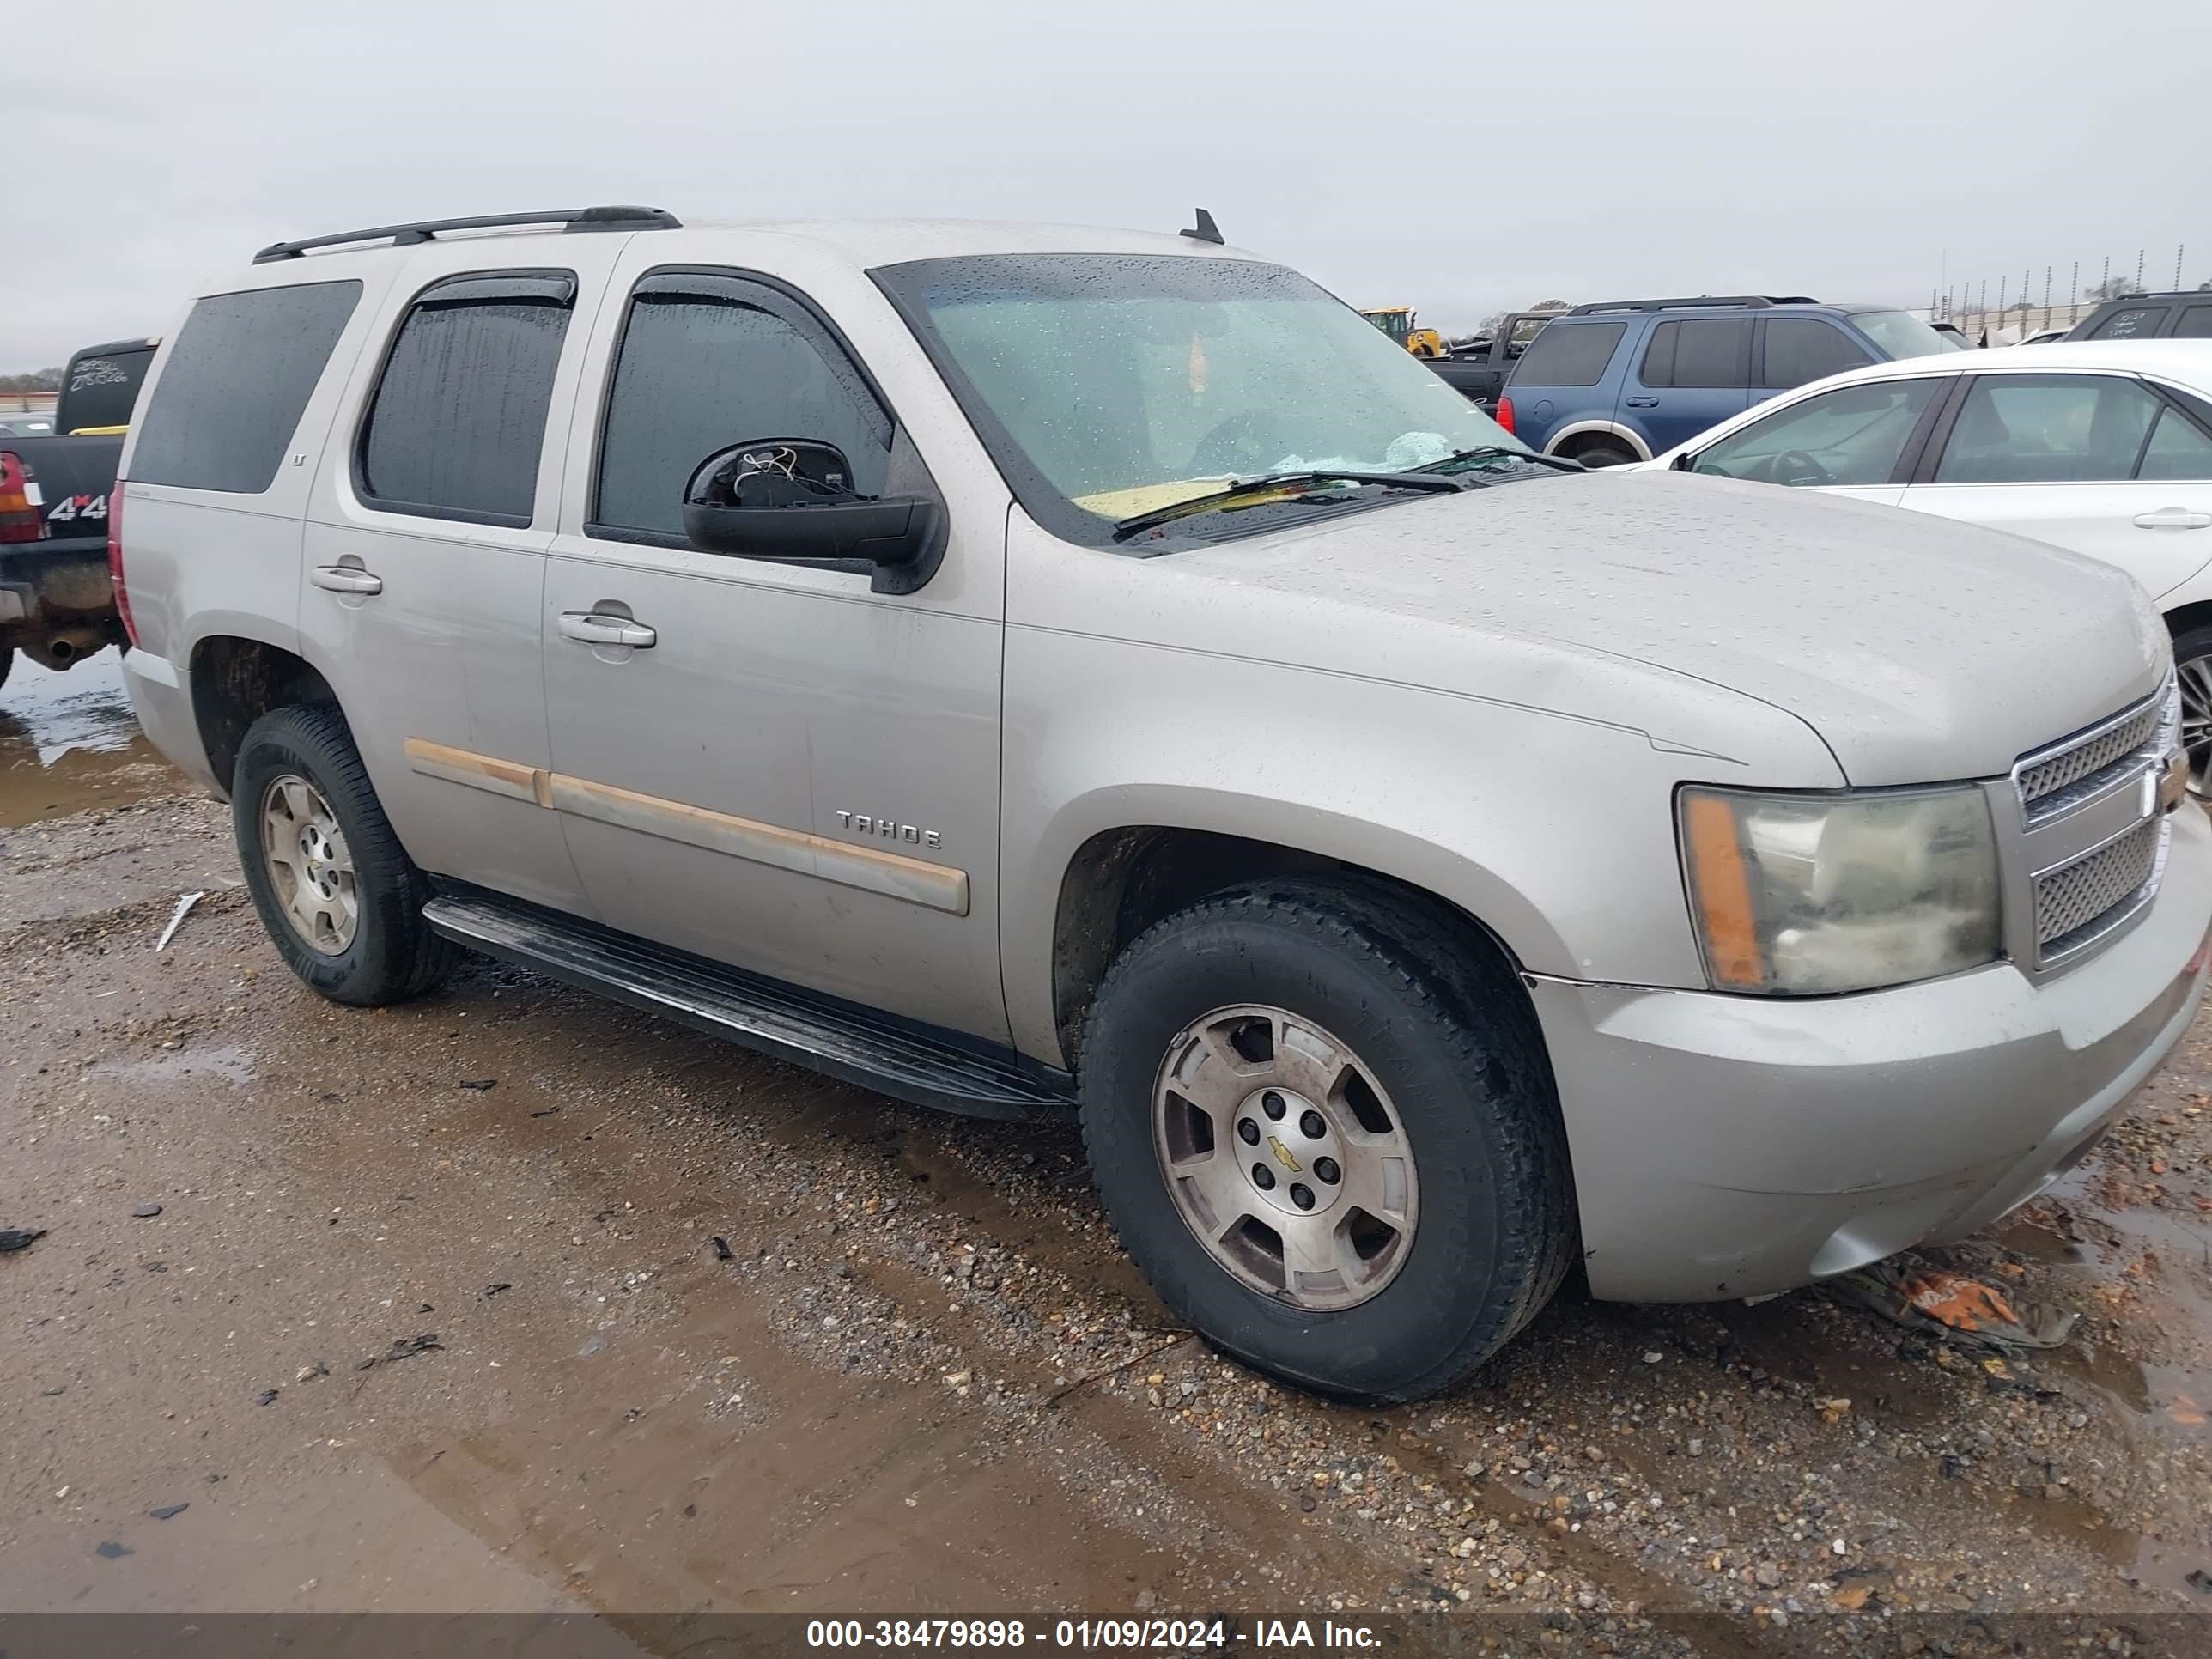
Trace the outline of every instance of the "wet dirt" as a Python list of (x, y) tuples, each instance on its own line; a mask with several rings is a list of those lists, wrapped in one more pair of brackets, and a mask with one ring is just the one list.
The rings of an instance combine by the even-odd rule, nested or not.
[(62, 672), (52, 672), (17, 654), (0, 692), (0, 830), (100, 807), (111, 807), (177, 791), (184, 782), (139, 731), (123, 687), (118, 652), (107, 648)]
[[(2187, 1573), (2212, 1565), (2212, 1449), (2202, 1422), (2212, 1297), (2201, 1245), (2212, 1200), (2211, 1015), (2079, 1172), (2006, 1225), (1940, 1260), (2083, 1316), (2067, 1348), (1997, 1368), (1817, 1294), (1715, 1307), (1606, 1307), (1565, 1296), (1466, 1389), (1388, 1412), (1330, 1406), (1227, 1365), (1175, 1327), (1122, 1257), (1090, 1194), (1073, 1131), (958, 1121), (904, 1108), (508, 970), (477, 963), (423, 1002), (374, 1014), (321, 1003), (283, 973), (236, 882), (221, 806), (167, 798), (0, 833), (0, 1224), (49, 1232), (0, 1264), (0, 1607), (813, 1613), (1519, 1611), (1613, 1621), (1626, 1651), (1656, 1636), (1732, 1651), (1710, 1613), (2197, 1608)], [(151, 950), (179, 890), (209, 890), (166, 951)]]

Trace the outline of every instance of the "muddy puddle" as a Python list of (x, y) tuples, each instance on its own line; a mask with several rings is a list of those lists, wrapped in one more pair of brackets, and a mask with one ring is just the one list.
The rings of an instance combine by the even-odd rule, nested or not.
[(118, 805), (186, 787), (140, 732), (121, 682), (119, 653), (106, 650), (65, 672), (51, 672), (18, 655), (0, 692), (0, 829), (15, 828), (80, 811)]

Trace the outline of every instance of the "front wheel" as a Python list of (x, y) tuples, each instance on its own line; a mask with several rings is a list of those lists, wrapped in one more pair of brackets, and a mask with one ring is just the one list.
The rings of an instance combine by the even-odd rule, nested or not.
[(1632, 452), (1618, 445), (1601, 443), (1585, 447), (1571, 457), (1588, 469), (1610, 468), (1631, 464), (1638, 459)]
[(1525, 998), (1509, 974), (1468, 969), (1468, 945), (1394, 896), (1302, 883), (1272, 883), (1216, 896), (1157, 924), (1125, 951), (1098, 991), (1085, 1041), (1080, 1098), (1086, 1142), (1099, 1190), (1124, 1244), (1164, 1302), (1211, 1343), (1252, 1365), (1326, 1393), (1370, 1401), (1415, 1399), (1462, 1379), (1515, 1334), (1552, 1296), (1570, 1263), (1576, 1231), (1563, 1131)]
[(421, 911), (431, 895), (428, 882), (404, 850), (382, 811), (342, 714), (331, 705), (278, 708), (254, 723), (241, 744), (234, 775), (232, 806), (245, 880), (266, 931), (294, 974), (321, 994), (340, 1003), (378, 1006), (422, 994), (449, 974), (459, 950), (428, 927)]
[(2186, 629), (2174, 637), (2173, 653), (2182, 707), (2181, 740), (2188, 754), (2190, 793), (2200, 800), (2212, 805), (2212, 623)]

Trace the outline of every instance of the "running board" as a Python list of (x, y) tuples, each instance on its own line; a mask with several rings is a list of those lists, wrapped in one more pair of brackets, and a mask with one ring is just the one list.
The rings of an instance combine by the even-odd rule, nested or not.
[(425, 904), (423, 916), (437, 933), (473, 950), (781, 1059), (919, 1104), (967, 1115), (1023, 1120), (1061, 1115), (1074, 1106), (1073, 1079), (1006, 1050), (915, 1024), (520, 902), (471, 891), (441, 895)]

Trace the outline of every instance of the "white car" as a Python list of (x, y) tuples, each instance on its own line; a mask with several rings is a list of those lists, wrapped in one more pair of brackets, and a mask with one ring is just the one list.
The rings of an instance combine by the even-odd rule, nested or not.
[(2072, 342), (1872, 364), (1805, 385), (1723, 422), (1633, 470), (1673, 470), (1814, 489), (2014, 532), (2121, 567), (2154, 595), (2174, 636), (2194, 790), (2212, 796), (2207, 763), (2212, 763), (2212, 341)]

